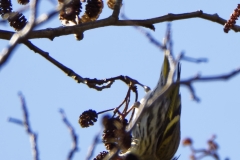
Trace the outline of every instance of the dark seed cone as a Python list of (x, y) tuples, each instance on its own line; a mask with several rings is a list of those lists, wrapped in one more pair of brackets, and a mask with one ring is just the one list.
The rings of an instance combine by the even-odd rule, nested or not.
[(99, 14), (100, 10), (102, 10), (103, 5), (101, 0), (89, 0), (87, 1), (86, 10), (86, 14), (91, 18), (95, 17)]
[[(59, 18), (62, 22), (63, 25), (68, 25), (70, 21), (74, 23), (75, 25), (78, 24), (79, 24), (78, 21), (79, 17), (78, 17), (81, 11), (82, 6), (81, 5), (81, 1), (79, 0), (72, 0), (69, 4), (65, 5), (65, 6), (59, 13)], [(59, 0), (59, 4), (63, 4), (63, 0)]]
[[(124, 119), (121, 124), (122, 124), (121, 127), (116, 127), (118, 128), (115, 132), (115, 135), (118, 139), (118, 147), (122, 150), (120, 151), (124, 153), (125, 152), (131, 147), (132, 135), (125, 130), (127, 125), (128, 125), (128, 123), (127, 119)], [(114, 123), (115, 125), (116, 126), (116, 123)], [(119, 124), (118, 126), (120, 126)]]
[(11, 28), (12, 27), (17, 31), (19, 31), (23, 29), (27, 23), (27, 20), (23, 14), (21, 13), (16, 12), (16, 13), (8, 18), (8, 20), (10, 24)]
[(17, 0), (18, 3), (22, 5), (25, 5), (29, 3), (29, 0)]
[(88, 0), (86, 5), (85, 8), (85, 12), (83, 16), (81, 18), (81, 22), (84, 23), (94, 21), (96, 21), (101, 13), (103, 8), (103, 1), (101, 0)]
[(2, 16), (7, 13), (12, 12), (12, 7), (11, 0), (0, 0), (0, 15)]
[(114, 118), (104, 117), (103, 120), (103, 124), (105, 129), (103, 130), (102, 139), (105, 146), (107, 150), (111, 150), (116, 147), (116, 148), (120, 148), (122, 152), (128, 151), (126, 150), (129, 149), (131, 145), (131, 141), (132, 137), (131, 134), (127, 133), (126, 133), (125, 129), (127, 125), (128, 124), (126, 119), (122, 120), (119, 119), (119, 117)]
[(107, 150), (112, 150), (115, 146), (116, 148), (116, 139), (117, 137), (115, 136), (115, 132), (117, 128), (116, 127), (114, 124), (114, 120), (115, 121), (121, 122), (120, 121), (118, 118), (114, 118), (106, 117), (106, 115), (103, 119), (103, 124), (105, 129), (103, 130), (102, 139), (105, 146)]
[(80, 121), (78, 121), (81, 126), (81, 127), (86, 128), (84, 127), (89, 127), (90, 125), (94, 125), (94, 122), (96, 122), (98, 117), (98, 113), (97, 115), (96, 111), (89, 109), (91, 110), (85, 111), (80, 115), (79, 120)]
[(104, 158), (108, 153), (109, 152), (104, 151), (102, 152), (101, 152), (96, 156), (97, 157), (92, 160), (103, 160)]

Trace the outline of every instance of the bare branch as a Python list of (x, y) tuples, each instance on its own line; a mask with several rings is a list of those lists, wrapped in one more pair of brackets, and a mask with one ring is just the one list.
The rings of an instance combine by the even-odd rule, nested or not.
[(120, 9), (122, 5), (122, 0), (116, 0), (116, 1), (113, 12), (111, 17), (112, 17), (117, 20), (120, 18), (118, 17), (120, 12)]
[(207, 149), (203, 148), (199, 149), (195, 149), (193, 146), (193, 142), (191, 138), (185, 138), (182, 143), (184, 147), (185, 146), (189, 146), (189, 147), (191, 151), (192, 152), (190, 157), (191, 157), (192, 160), (200, 160), (206, 157), (211, 157), (216, 160), (220, 160), (218, 152), (219, 146), (216, 142), (216, 140), (215, 142), (216, 136), (214, 135), (208, 140), (207, 141), (208, 147)]
[(150, 88), (138, 82), (138, 81), (127, 76), (123, 76), (121, 75), (116, 77), (105, 79), (99, 80), (95, 78), (93, 79), (88, 78), (84, 78), (76, 73), (74, 71), (67, 67), (62, 64), (50, 56), (49, 53), (42, 50), (36, 46), (34, 45), (29, 41), (24, 41), (26, 42), (23, 42), (28, 48), (39, 54), (45, 58), (50, 62), (56, 66), (60, 69), (66, 74), (70, 77), (71, 77), (78, 82), (76, 83), (82, 83), (86, 84), (89, 88), (92, 88), (97, 90), (100, 91), (107, 88), (110, 88), (112, 84), (113, 84), (115, 80), (120, 80), (124, 82), (128, 85), (131, 83), (133, 84), (137, 84), (144, 88), (144, 89), (146, 92), (150, 90)]
[(180, 55), (178, 57), (179, 60), (184, 60), (189, 62), (200, 63), (206, 62), (209, 60), (206, 58), (195, 58), (189, 57), (184, 54), (184, 52), (180, 53)]
[[(157, 47), (162, 50), (166, 49), (165, 48), (162, 44), (151, 35), (151, 33), (145, 30), (138, 26), (132, 26), (135, 28), (139, 31), (141, 32), (139, 33), (141, 33), (147, 37), (148, 40), (149, 38), (149, 41), (155, 45)], [(123, 13), (122, 12), (121, 16), (123, 19), (128, 20), (130, 19), (128, 18), (127, 17), (127, 16)], [(151, 29), (155, 30), (154, 26), (153, 26), (149, 29)]]
[(22, 126), (24, 125), (24, 122), (21, 120), (14, 118), (10, 118), (12, 117), (8, 118), (8, 121)]
[(99, 142), (99, 139), (100, 131), (95, 137), (91, 146), (89, 147), (87, 155), (85, 159), (87, 160), (91, 160), (92, 157), (96, 148), (96, 146)]
[[(179, 84), (184, 85), (185, 85), (189, 88), (191, 95), (191, 96), (195, 101), (199, 102), (200, 100), (196, 95), (194, 90), (192, 86), (192, 84), (193, 82), (202, 81), (204, 82), (209, 81), (223, 80), (227, 80), (240, 73), (240, 68), (237, 69), (229, 73), (222, 75), (214, 76), (204, 77), (200, 77), (199, 73), (198, 75), (197, 75), (192, 78), (186, 79), (188, 80), (183, 80), (176, 82), (171, 83), (163, 87), (160, 93), (159, 94), (158, 98), (160, 99), (162, 98), (171, 91), (172, 88)], [(127, 130), (128, 132), (131, 131), (131, 125)]]
[(223, 80), (227, 80), (240, 73), (240, 68), (238, 68), (233, 71), (229, 73), (221, 75), (216, 76), (200, 77), (200, 75), (199, 74), (195, 76), (194, 77), (184, 81), (179, 82), (180, 84), (184, 84), (189, 82), (202, 81), (210, 81)]
[(73, 71), (69, 68), (65, 66), (50, 56), (49, 53), (42, 50), (33, 44), (29, 41), (25, 41), (24, 44), (30, 49), (39, 54), (45, 58), (50, 62), (56, 66), (60, 69), (66, 74), (71, 77), (75, 80), (78, 82), (76, 83), (84, 83), (84, 78), (79, 75)]
[[(137, 26), (132, 26), (135, 28), (141, 33), (146, 36), (146, 37), (150, 42), (151, 43), (158, 48), (162, 50), (166, 50), (167, 48), (165, 44), (161, 44), (161, 42), (160, 42), (152, 36), (150, 32), (147, 31), (142, 28)], [(191, 57), (184, 56), (186, 55), (182, 52), (178, 57), (178, 60), (183, 60), (191, 62), (199, 63), (203, 62), (207, 62), (207, 59), (205, 58), (200, 58), (196, 59)], [(128, 20), (129, 18), (128, 19), (124, 13), (122, 13), (121, 16), (123, 19)], [(172, 48), (172, 42), (169, 43), (171, 43), (170, 47), (168, 47), (169, 49)], [(170, 40), (171, 42), (171, 39)]]
[(9, 122), (12, 122), (19, 125), (22, 125), (25, 129), (30, 138), (30, 141), (32, 149), (33, 159), (35, 160), (39, 160), (39, 153), (37, 143), (37, 134), (33, 132), (30, 125), (28, 112), (27, 109), (25, 100), (22, 94), (20, 92), (19, 95), (21, 102), (22, 105), (21, 105), (23, 113), (23, 121), (13, 118), (8, 118)]
[[(143, 20), (120, 20), (116, 21), (112, 18), (108, 18), (92, 22), (81, 24), (75, 26), (61, 27), (54, 28), (41, 30), (32, 31), (26, 38), (28, 39), (45, 38), (54, 39), (52, 38), (82, 32), (93, 29), (108, 26), (140, 26), (145, 27), (153, 24), (165, 22), (169, 21), (173, 21), (186, 19), (195, 18), (201, 18), (210, 21), (215, 22), (221, 25), (224, 25), (227, 21), (216, 14), (210, 14), (204, 13), (200, 10), (201, 11), (189, 12), (191, 13), (175, 14), (170, 14), (170, 13), (166, 15), (154, 18)], [(2, 36), (2, 32), (0, 29), (0, 38), (5, 39), (11, 36), (13, 32), (5, 32), (4, 36)], [(240, 26), (236, 25), (234, 25), (232, 29), (236, 32), (240, 32)]]
[(193, 82), (202, 81), (210, 81), (223, 80), (227, 80), (231, 78), (240, 73), (240, 68), (238, 68), (231, 72), (226, 74), (215, 76), (202, 77), (198, 74), (195, 76), (186, 80), (183, 80), (179, 82), (175, 82), (174, 85), (176, 84), (180, 84), (185, 85), (189, 88), (191, 95), (191, 96), (194, 100), (198, 101), (201, 100), (197, 97), (193, 88), (192, 85)]
[(62, 119), (63, 121), (66, 125), (70, 132), (72, 139), (72, 148), (69, 153), (67, 159), (67, 160), (71, 160), (73, 157), (74, 153), (78, 151), (78, 146), (77, 148), (78, 142), (78, 138), (76, 134), (74, 129), (67, 119), (65, 113), (63, 109), (60, 109), (59, 111), (62, 116)]

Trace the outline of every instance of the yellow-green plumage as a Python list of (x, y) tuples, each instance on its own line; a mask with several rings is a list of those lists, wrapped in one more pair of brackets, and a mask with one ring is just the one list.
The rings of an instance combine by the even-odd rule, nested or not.
[(174, 83), (173, 79), (175, 71), (177, 70), (177, 81), (181, 80), (180, 79), (180, 66), (171, 61), (171, 55), (165, 53), (163, 65), (161, 71), (160, 77), (157, 85), (154, 90), (147, 94), (143, 99), (140, 106), (136, 110), (135, 117), (135, 121), (133, 121), (128, 130), (131, 130), (133, 136), (132, 145), (127, 154), (131, 153), (137, 155), (140, 160), (171, 160), (173, 157), (178, 147), (180, 139), (180, 125), (181, 103), (181, 98), (179, 92), (179, 84), (172, 84)]

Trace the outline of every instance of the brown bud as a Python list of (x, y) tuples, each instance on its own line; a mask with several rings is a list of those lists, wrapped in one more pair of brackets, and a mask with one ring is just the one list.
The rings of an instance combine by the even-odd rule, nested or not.
[(193, 141), (192, 143), (192, 139), (188, 138), (187, 138), (183, 140), (182, 144), (185, 146), (192, 145)]
[(25, 5), (29, 3), (29, 0), (17, 0), (18, 3), (22, 5)]

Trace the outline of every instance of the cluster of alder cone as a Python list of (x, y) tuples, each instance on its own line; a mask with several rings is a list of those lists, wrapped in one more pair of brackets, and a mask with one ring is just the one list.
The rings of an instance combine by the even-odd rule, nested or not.
[[(75, 25), (87, 22), (89, 22), (97, 20), (102, 11), (103, 5), (103, 1), (101, 0), (82, 0), (82, 2), (79, 0), (68, 0), (70, 1), (62, 0), (58, 0), (59, 5), (64, 5), (63, 9), (59, 12), (59, 19), (61, 20), (62, 24), (66, 26), (71, 25)], [(27, 19), (25, 17), (22, 13), (12, 11), (12, 7), (11, 0), (0, 0), (0, 14), (2, 18), (9, 21), (11, 27), (12, 27), (17, 31), (19, 31), (23, 29), (27, 23)], [(107, 0), (107, 4), (109, 8), (113, 9), (115, 4), (116, 0)], [(80, 17), (79, 17), (82, 7), (82, 3), (86, 2), (85, 8), (85, 12), (80, 19)], [(25, 5), (29, 3), (29, 0), (18, 0), (17, 2), (22, 5)]]
[[(116, 160), (138, 160), (138, 158), (133, 154), (128, 154), (124, 157), (119, 156), (118, 154), (113, 154), (116, 153), (126, 153), (131, 146), (132, 137), (131, 133), (126, 131), (126, 128), (131, 120), (132, 120), (134, 112), (134, 105), (129, 108), (129, 104), (132, 91), (135, 95), (135, 103), (137, 103), (138, 93), (136, 83), (136, 81), (129, 79), (129, 81), (125, 81), (123, 82), (127, 83), (129, 87), (126, 96), (123, 101), (118, 107), (99, 112), (98, 113), (94, 110), (90, 109), (86, 111), (85, 111), (79, 116), (79, 120), (78, 122), (82, 128), (84, 128), (95, 125), (94, 124), (94, 122), (96, 122), (98, 118), (98, 115), (109, 111), (113, 111), (113, 115), (111, 116), (104, 116), (102, 119), (103, 130), (102, 135), (102, 141), (104, 144), (107, 151), (100, 152), (93, 160), (103, 160), (110, 151), (111, 157), (111, 159)], [(141, 85), (146, 90), (144, 91), (149, 90), (149, 87)], [(131, 113), (131, 115), (129, 121), (125, 118)], [(123, 106), (123, 110), (121, 112), (120, 110)], [(141, 84), (138, 81), (137, 84)], [(116, 78), (114, 79), (120, 79), (118, 78), (120, 77)]]
[[(103, 123), (104, 129), (102, 135), (102, 141), (108, 151), (121, 150), (122, 153), (126, 152), (130, 147), (131, 145), (131, 138), (132, 138), (131, 134), (126, 132), (125, 130), (128, 123), (127, 119), (126, 119), (121, 116), (115, 116), (113, 115), (112, 117), (108, 116), (104, 116), (102, 120), (102, 125)], [(94, 122), (96, 122), (98, 117), (98, 113), (94, 110), (89, 109), (91, 110), (85, 111), (81, 114), (79, 118), (79, 122), (80, 126), (84, 128), (87, 127), (94, 125)], [(103, 151), (98, 154), (94, 160), (103, 160), (104, 158), (108, 153), (107, 151)], [(115, 157), (112, 157), (113, 159), (122, 160), (120, 156), (119, 158), (117, 154)], [(138, 160), (136, 159), (138, 158), (133, 155), (129, 155), (134, 157), (134, 159)]]

